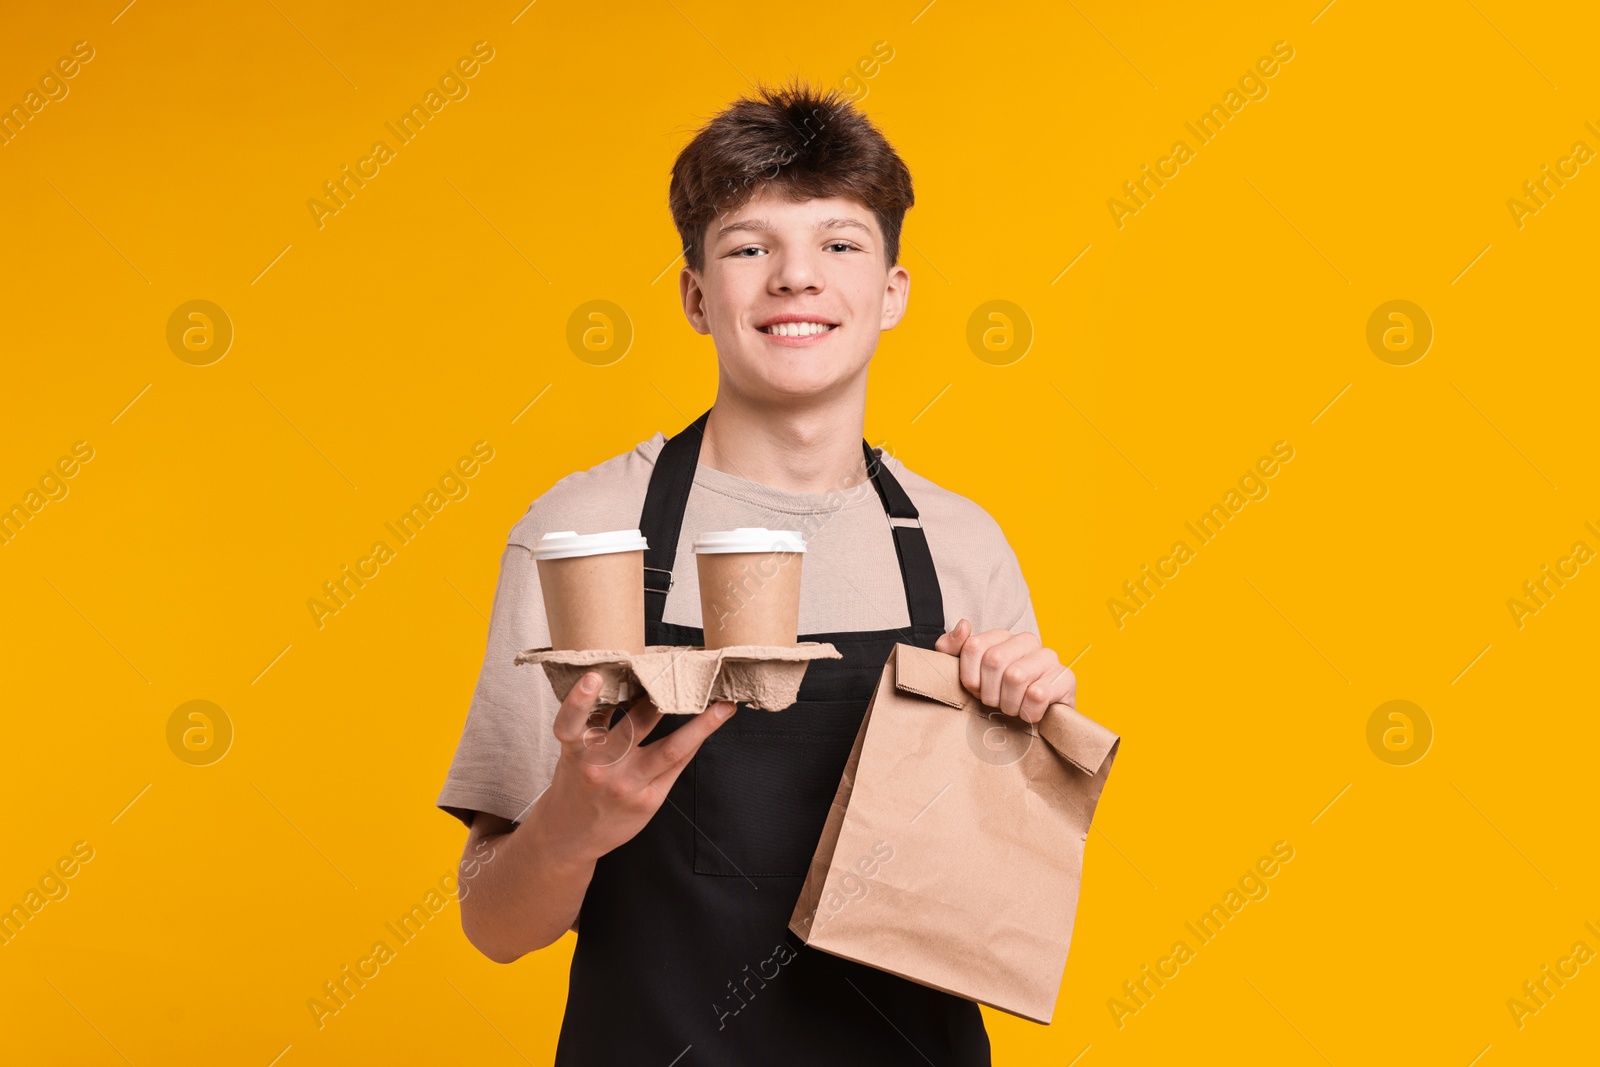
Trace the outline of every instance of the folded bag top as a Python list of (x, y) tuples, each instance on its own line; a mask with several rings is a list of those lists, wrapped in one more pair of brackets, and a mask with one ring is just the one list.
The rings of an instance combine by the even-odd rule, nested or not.
[[(958, 709), (978, 702), (978, 698), (964, 687), (959, 678), (959, 658), (947, 654), (903, 643), (894, 648), (894, 680), (897, 691), (918, 695)], [(1096, 774), (1118, 741), (1118, 735), (1063, 703), (1052, 703), (1034, 727), (1038, 733), (1055, 751), (1085, 774), (1092, 776)]]

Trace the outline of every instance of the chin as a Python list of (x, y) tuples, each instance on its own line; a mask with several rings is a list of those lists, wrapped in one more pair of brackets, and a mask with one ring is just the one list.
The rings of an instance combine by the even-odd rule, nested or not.
[(747, 380), (763, 392), (786, 397), (800, 397), (824, 395), (843, 387), (856, 376), (849, 368), (796, 362), (788, 365), (768, 365), (752, 368)]
[(836, 379), (785, 378), (781, 379), (763, 379), (755, 383), (756, 394), (767, 399), (790, 402), (824, 396), (838, 388), (841, 383)]

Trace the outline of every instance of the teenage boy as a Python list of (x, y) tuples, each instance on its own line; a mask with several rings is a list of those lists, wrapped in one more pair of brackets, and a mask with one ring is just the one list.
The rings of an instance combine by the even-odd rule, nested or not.
[[(473, 880), (460, 908), (466, 936), (489, 958), (508, 963), (577, 929), (557, 1065), (989, 1063), (989, 1042), (977, 1004), (804, 946), (786, 927), (858, 727), (896, 641), (959, 655), (961, 682), (987, 704), (1034, 723), (1052, 701), (1074, 702), (1075, 677), (1039, 639), (1028, 587), (1001, 529), (981, 507), (923, 478), (863, 440), (869, 364), (882, 333), (905, 317), (910, 277), (898, 260), (900, 228), (914, 195), (908, 169), (878, 129), (845, 100), (798, 84), (739, 100), (709, 122), (676, 158), (668, 197), (687, 263), (679, 278), (684, 312), (696, 332), (714, 337), (719, 373), (715, 406), (669, 440), (659, 433), (630, 451), (558, 481), (513, 527), (502, 560), (484, 664), (439, 806), (471, 827), (462, 864)], [(516, 652), (550, 642), (531, 550), (547, 531), (634, 529), (646, 534), (647, 645), (702, 645), (694, 534), (747, 527), (799, 530), (806, 541), (800, 615), (801, 640), (832, 642), (844, 658), (810, 663), (796, 705), (776, 714), (717, 704), (698, 716), (664, 716), (645, 698), (623, 711), (597, 707), (593, 672), (559, 704), (535, 669), (512, 667)]]

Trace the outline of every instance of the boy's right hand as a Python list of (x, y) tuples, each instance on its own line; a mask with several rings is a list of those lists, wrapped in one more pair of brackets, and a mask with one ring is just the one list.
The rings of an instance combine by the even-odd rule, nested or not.
[(643, 743), (664, 715), (647, 696), (639, 698), (613, 727), (605, 728), (611, 714), (609, 706), (595, 709), (601, 680), (592, 670), (581, 678), (561, 704), (552, 729), (562, 748), (549, 789), (539, 799), (539, 820), (547, 835), (561, 840), (567, 856), (593, 861), (637, 835), (661, 807), (678, 776), (706, 738), (733, 715), (735, 703), (722, 700), (651, 745)]

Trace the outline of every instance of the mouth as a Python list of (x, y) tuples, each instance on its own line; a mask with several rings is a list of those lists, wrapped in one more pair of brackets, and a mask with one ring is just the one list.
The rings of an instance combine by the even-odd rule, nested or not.
[(823, 335), (837, 328), (838, 324), (817, 320), (802, 320), (799, 321), (774, 322), (757, 328), (761, 332), (769, 336), (791, 338), (804, 338)]

